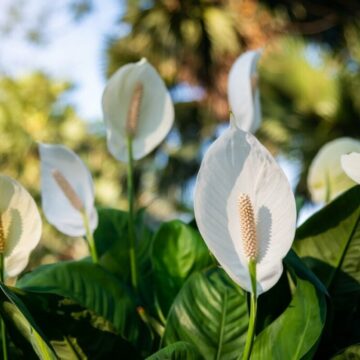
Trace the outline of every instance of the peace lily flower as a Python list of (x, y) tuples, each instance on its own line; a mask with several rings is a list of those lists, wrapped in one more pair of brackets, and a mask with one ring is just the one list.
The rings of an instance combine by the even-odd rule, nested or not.
[(360, 184), (360, 153), (356, 152), (351, 152), (353, 153), (346, 154), (341, 156), (341, 164), (344, 171), (353, 181), (359, 184)]
[(260, 127), (261, 121), (261, 115), (260, 98), (258, 86), (258, 77), (256, 69), (257, 63), (262, 51), (257, 50), (255, 51), (248, 51), (241, 55), (235, 62), (230, 70), (228, 80), (228, 96), (231, 110), (235, 119), (235, 122), (239, 129), (253, 133)]
[(87, 236), (94, 261), (97, 256), (93, 252), (95, 252), (92, 235), (98, 224), (98, 215), (94, 205), (94, 189), (91, 174), (81, 159), (71, 150), (61, 145), (39, 144), (39, 149), (41, 161), (41, 183), (42, 205), (46, 219), (61, 232), (70, 236)]
[(328, 202), (346, 190), (355, 185), (355, 182), (346, 175), (341, 164), (341, 156), (350, 152), (360, 152), (360, 141), (347, 137), (343, 137), (329, 142), (321, 148), (313, 160), (310, 166), (307, 181), (309, 190), (313, 201), (318, 202)]
[[(197, 179), (195, 191), (195, 217), (200, 231), (207, 245), (229, 276), (244, 289), (250, 292), (260, 294), (270, 289), (279, 279), (283, 271), (282, 260), (290, 249), (294, 237), (296, 222), (296, 213), (295, 200), (286, 176), (269, 152), (254, 136), (239, 129), (232, 123), (228, 130), (211, 145), (202, 162)], [(256, 265), (256, 287), (252, 286), (249, 272), (251, 264)]]
[(129, 136), (132, 140), (132, 156), (136, 160), (144, 157), (162, 142), (170, 130), (172, 126), (174, 118), (174, 110), (172, 101), (164, 83), (152, 65), (151, 66), (145, 58), (138, 62), (131, 63), (121, 67), (109, 80), (104, 92), (102, 100), (102, 105), (107, 133), (107, 138), (108, 148), (111, 154), (117, 159), (121, 161), (127, 162), (129, 158), (127, 140)]
[(0, 175), (0, 189), (1, 193), (0, 202), (0, 253), (4, 258), (5, 262), (4, 267), (5, 276), (14, 277), (20, 274), (28, 264), (30, 254), (40, 241), (42, 226), (40, 214), (32, 197), (23, 186), (13, 179), (4, 175)]

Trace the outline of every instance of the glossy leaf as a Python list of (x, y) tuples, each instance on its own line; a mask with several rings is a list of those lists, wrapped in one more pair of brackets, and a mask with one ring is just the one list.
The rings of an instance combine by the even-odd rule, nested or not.
[(32, 316), (24, 304), (17, 295), (4, 285), (0, 283), (0, 288), (1, 294), (0, 298), (1, 304), (1, 314), (5, 319), (9, 327), (15, 327), (20, 334), (29, 342), (37, 355), (40, 359), (53, 360), (57, 359), (54, 351), (48, 340), (40, 329)]
[[(128, 229), (128, 213), (120, 210), (108, 208), (103, 208), (98, 210), (99, 214), (99, 225), (94, 234), (96, 245), (100, 255), (100, 264), (124, 283), (130, 284), (130, 269), (129, 252)], [(144, 301), (149, 309), (154, 303), (154, 291), (150, 256), (152, 240), (152, 233), (145, 224), (144, 219), (145, 214), (142, 208), (137, 212), (135, 220), (137, 240), (136, 253), (138, 269), (141, 275), (139, 281), (139, 290), (143, 303)]]
[(163, 341), (165, 345), (181, 341), (185, 341), (193, 344), (205, 359), (236, 359), (239, 354), (239, 350), (244, 346), (248, 323), (248, 317), (246, 293), (233, 283), (222, 269), (217, 268), (206, 271), (194, 273), (185, 284), (174, 301), (169, 313)]
[(271, 324), (274, 320), (280, 316), (282, 312), (286, 310), (291, 300), (291, 293), (287, 273), (284, 271), (279, 280), (270, 290), (262, 294), (258, 298), (258, 303), (256, 321), (256, 334), (260, 333), (264, 328)]
[(251, 359), (291, 359), (293, 360), (302, 358), (312, 351), (314, 347), (319, 342), (325, 322), (326, 314), (326, 307), (325, 294), (319, 291), (313, 283), (302, 273), (300, 273), (290, 266), (288, 261), (287, 266), (295, 283), (296, 287), (292, 300), (286, 310), (273, 322), (260, 333), (256, 338), (252, 352)]
[(65, 262), (41, 267), (23, 277), (18, 283), (20, 287), (26, 290), (35, 292), (55, 294), (72, 299), (77, 303), (91, 310), (111, 322), (119, 334), (133, 343), (141, 341), (141, 337), (144, 332), (146, 337), (147, 332), (139, 317), (136, 312), (136, 304), (128, 290), (118, 279), (98, 265), (97, 265), (84, 260), (75, 262)]
[[(121, 279), (125, 281), (129, 278), (130, 274), (128, 231), (128, 213), (117, 209), (105, 208), (98, 209), (99, 215), (99, 224), (94, 234), (97, 249), (101, 258), (100, 264)], [(136, 250), (137, 260), (143, 275), (144, 268), (148, 268), (149, 264), (150, 251), (152, 240), (152, 232), (146, 226), (143, 219), (144, 213), (141, 209), (136, 215), (135, 223), (136, 225), (137, 245)]]
[(63, 360), (116, 358), (120, 355), (125, 358), (134, 359), (139, 359), (140, 355), (132, 345), (117, 334), (111, 323), (93, 312), (82, 307), (71, 300), (60, 297), (56, 295), (21, 291), (20, 297), (37, 321), (42, 330), (45, 332), (58, 357)]
[(207, 248), (199, 233), (189, 226), (178, 220), (176, 220), (163, 224), (155, 235), (153, 240), (151, 261), (152, 260), (155, 281), (158, 299), (165, 315), (167, 313), (175, 297), (188, 277), (197, 270), (201, 270), (210, 265), (212, 261)]
[(127, 235), (128, 213), (117, 209), (107, 208), (99, 208), (98, 211), (99, 219), (99, 223), (97, 228), (94, 233), (94, 237), (99, 257), (100, 257), (107, 251), (117, 242), (121, 242), (125, 249), (127, 240)]
[(360, 320), (360, 311), (358, 306), (360, 299), (360, 204), (360, 186), (356, 186), (345, 193), (314, 215), (299, 228), (296, 234), (296, 240), (293, 247), (309, 267), (327, 287), (332, 301), (332, 320), (329, 331), (329, 343), (324, 345), (327, 356), (333, 351), (337, 351), (355, 342), (360, 342), (360, 332), (357, 324)]
[(326, 287), (316, 275), (307, 267), (305, 262), (297, 255), (295, 251), (291, 249), (285, 258), (284, 261), (287, 266), (293, 268), (296, 273), (296, 274), (302, 278), (309, 280), (315, 286), (319, 292), (325, 294), (325, 295), (329, 295)]
[[(337, 292), (343, 293), (360, 290), (360, 271), (358, 271), (360, 252), (360, 226), (359, 222), (360, 218), (360, 186), (356, 186), (348, 191), (314, 215), (297, 230), (296, 237), (293, 247), (299, 256), (303, 257), (307, 263), (327, 287), (337, 288)], [(331, 267), (331, 271), (322, 271), (321, 262)], [(347, 277), (341, 275), (346, 273)]]
[(199, 360), (203, 359), (198, 352), (194, 346), (189, 343), (182, 341), (181, 341), (171, 344), (164, 348), (160, 350), (146, 359), (147, 360)]

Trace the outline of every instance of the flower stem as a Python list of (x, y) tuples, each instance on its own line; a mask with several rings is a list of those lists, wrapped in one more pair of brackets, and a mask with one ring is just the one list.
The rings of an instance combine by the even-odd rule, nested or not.
[(135, 291), (138, 287), (137, 270), (136, 258), (135, 249), (135, 237), (134, 210), (134, 197), (133, 174), (133, 160), (132, 137), (127, 135), (128, 164), (127, 171), (127, 181), (128, 203), (129, 208), (128, 213), (128, 228), (129, 246), (129, 252), (131, 272), (131, 283)]
[(98, 263), (98, 256), (95, 241), (92, 232), (90, 228), (89, 222), (89, 218), (85, 210), (82, 213), (83, 222), (86, 232), (86, 238), (88, 242), (89, 247), (91, 256), (94, 263)]
[[(1, 319), (1, 332), (2, 344), (3, 360), (7, 360), (8, 359), (7, 344), (7, 337), (5, 323), (3, 319)], [(3, 284), (4, 282), (4, 253), (0, 253), (0, 279)]]
[(244, 351), (242, 359), (246, 360), (250, 359), (250, 357), (253, 345), (255, 334), (256, 315), (257, 311), (257, 304), (256, 281), (256, 263), (254, 260), (250, 260), (249, 265), (249, 270), (252, 290), (250, 304), (250, 310), (249, 325), (246, 340)]

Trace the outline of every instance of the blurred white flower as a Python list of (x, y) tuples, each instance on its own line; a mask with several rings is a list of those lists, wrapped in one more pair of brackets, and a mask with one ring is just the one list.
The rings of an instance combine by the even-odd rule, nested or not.
[(202, 162), (198, 176), (195, 191), (195, 216), (200, 232), (208, 246), (221, 265), (234, 281), (246, 290), (252, 292), (249, 271), (249, 264), (250, 260), (256, 263), (257, 294), (261, 294), (271, 288), (279, 279), (283, 271), (282, 260), (290, 249), (294, 238), (296, 222), (296, 213), (295, 200), (286, 176), (266, 148), (251, 134), (238, 129), (235, 125), (231, 124), (230, 128), (211, 145)]
[(174, 118), (174, 110), (172, 101), (169, 93), (163, 81), (152, 65), (149, 64), (145, 58), (136, 63), (131, 63), (121, 67), (109, 80), (104, 92), (102, 100), (102, 105), (107, 134), (107, 142), (110, 153), (117, 159), (121, 161), (128, 162), (128, 156), (127, 139), (129, 136), (132, 140), (133, 156), (135, 160), (142, 158), (149, 153), (162, 142), (169, 132), (172, 126)]
[(348, 176), (354, 181), (359, 184), (360, 184), (360, 153), (358, 152), (352, 152), (348, 154), (346, 154), (341, 156), (341, 164), (343, 169)]
[(5, 265), (5, 275), (11, 277), (15, 277), (25, 268), (28, 263), (30, 254), (40, 241), (42, 229), (41, 218), (37, 207), (32, 197), (23, 186), (13, 179), (4, 175), (0, 175), (0, 189), (1, 193), (0, 202), (0, 252), (4, 253)]
[(84, 214), (86, 215), (89, 227), (92, 233), (96, 228), (98, 224), (98, 217), (97, 212), (94, 206), (94, 189), (91, 174), (83, 162), (74, 152), (62, 145), (39, 144), (39, 148), (41, 163), (41, 183), (42, 205), (45, 216), (49, 222), (61, 232), (70, 236), (85, 236), (87, 231), (84, 221)]
[(236, 126), (240, 129), (254, 133), (260, 127), (261, 121), (261, 113), (260, 98), (258, 86), (258, 77), (256, 68), (258, 60), (261, 54), (261, 51), (258, 50), (254, 51), (248, 51), (243, 54), (235, 61), (230, 70), (228, 80), (228, 96), (231, 110), (235, 120)]
[(346, 137), (342, 137), (329, 142), (322, 147), (317, 154), (310, 165), (307, 181), (309, 191), (314, 202), (329, 202), (341, 193), (355, 185), (355, 182), (353, 181), (345, 174), (341, 164), (341, 156), (350, 152), (360, 152), (360, 141)]

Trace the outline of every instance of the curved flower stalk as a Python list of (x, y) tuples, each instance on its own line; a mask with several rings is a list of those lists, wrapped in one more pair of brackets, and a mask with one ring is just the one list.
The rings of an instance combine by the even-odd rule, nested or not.
[(279, 279), (283, 271), (282, 261), (292, 245), (296, 223), (296, 213), (295, 200), (286, 176), (266, 148), (262, 146), (255, 137), (231, 125), (229, 129), (213, 143), (207, 152), (200, 167), (195, 190), (195, 217), (200, 231), (209, 248), (230, 277), (243, 288), (248, 291), (253, 292), (248, 269), (250, 260), (255, 260), (257, 276), (256, 283), (256, 293), (260, 294), (270, 289)]
[(260, 98), (258, 86), (258, 77), (256, 69), (257, 63), (262, 51), (257, 50), (255, 51), (248, 51), (243, 54), (235, 61), (230, 70), (228, 80), (228, 96), (231, 110), (235, 119), (236, 126), (240, 129), (254, 133), (260, 127), (261, 121), (261, 113)]
[(117, 159), (121, 161), (127, 162), (129, 158), (127, 139), (132, 138), (132, 155), (135, 160), (142, 158), (148, 154), (164, 140), (172, 126), (174, 118), (174, 110), (172, 101), (164, 83), (152, 65), (144, 58), (138, 62), (131, 63), (121, 67), (110, 79), (104, 91), (102, 101), (102, 105), (107, 134), (107, 142), (110, 153)]
[(202, 162), (196, 183), (194, 208), (197, 225), (207, 245), (229, 276), (244, 289), (251, 293), (249, 326), (243, 356), (246, 360), (250, 358), (254, 338), (258, 295), (270, 289), (279, 279), (283, 270), (282, 260), (292, 245), (296, 224), (296, 213), (295, 200), (286, 176), (271, 155), (258, 141), (254, 136), (237, 128), (232, 122), (230, 128), (211, 145)]
[(341, 165), (345, 173), (355, 182), (359, 184), (360, 184), (360, 153), (358, 152), (351, 152), (353, 153), (346, 154), (341, 156)]
[(321, 148), (313, 160), (310, 166), (307, 181), (309, 190), (313, 201), (316, 202), (329, 202), (341, 193), (355, 185), (355, 183), (345, 174), (341, 164), (341, 156), (350, 152), (360, 152), (360, 141), (346, 137), (342, 137), (329, 142)]
[(141, 159), (149, 153), (162, 142), (169, 132), (172, 126), (174, 118), (174, 110), (172, 101), (164, 83), (154, 68), (145, 59), (138, 62), (128, 64), (120, 68), (110, 79), (103, 94), (102, 105), (107, 134), (107, 142), (110, 153), (117, 159), (128, 163), (128, 174), (127, 179), (128, 187), (129, 221), (128, 229), (130, 242), (129, 255), (130, 259), (132, 284), (135, 290), (137, 289), (137, 269), (135, 253), (135, 247), (136, 239), (134, 223), (134, 201), (133, 178), (133, 160)]
[(36, 205), (32, 197), (23, 186), (13, 179), (4, 175), (0, 175), (0, 189), (1, 193), (0, 202), (0, 253), (4, 260), (4, 264), (3, 269), (6, 277), (15, 277), (21, 273), (28, 263), (31, 252), (36, 247), (40, 240), (42, 229), (42, 224), (40, 215)]
[(39, 150), (41, 162), (41, 183), (42, 205), (45, 216), (49, 222), (61, 232), (70, 236), (86, 236), (88, 241), (92, 257), (94, 262), (98, 261), (95, 245), (93, 237), (93, 233), (98, 224), (98, 215), (94, 205), (94, 188), (91, 174), (83, 162), (74, 152), (62, 145), (39, 144)]

